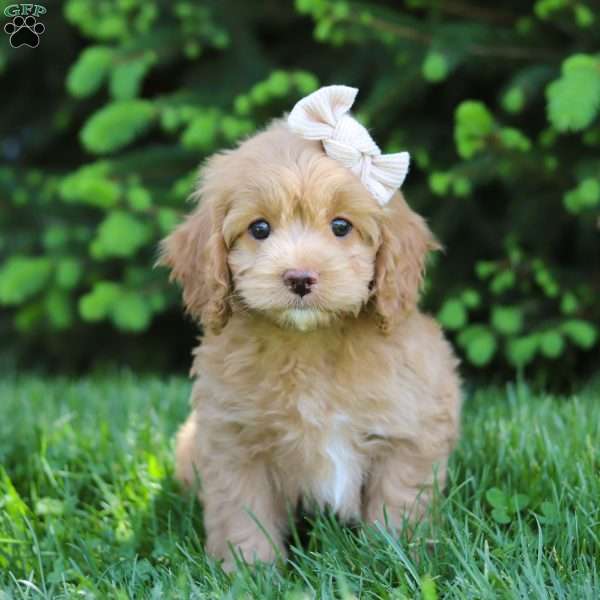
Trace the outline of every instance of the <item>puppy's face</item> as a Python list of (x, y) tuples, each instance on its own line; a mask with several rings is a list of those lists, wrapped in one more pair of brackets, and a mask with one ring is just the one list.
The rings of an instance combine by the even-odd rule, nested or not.
[(325, 169), (314, 163), (295, 170), (286, 167), (274, 168), (253, 180), (256, 188), (234, 194), (223, 224), (225, 244), (229, 249), (227, 262), (232, 276), (234, 296), (244, 309), (260, 313), (283, 326), (306, 330), (329, 325), (334, 319), (358, 314), (368, 301), (375, 270), (375, 259), (380, 240), (375, 203), (349, 173), (342, 172), (332, 176), (329, 164)]
[(352, 173), (325, 155), (319, 144), (300, 139), (280, 124), (249, 140), (233, 152), (213, 158), (205, 169), (199, 192), (199, 208), (163, 243), (163, 261), (173, 268), (173, 276), (181, 282), (188, 310), (215, 332), (221, 329), (232, 312), (243, 311), (264, 316), (282, 326), (305, 331), (328, 326), (337, 320), (358, 315), (372, 301), (381, 326), (387, 329), (393, 318), (416, 304), (426, 250), (433, 246), (433, 239), (421, 218), (412, 212), (399, 194), (392, 201), (395, 207), (382, 209)]

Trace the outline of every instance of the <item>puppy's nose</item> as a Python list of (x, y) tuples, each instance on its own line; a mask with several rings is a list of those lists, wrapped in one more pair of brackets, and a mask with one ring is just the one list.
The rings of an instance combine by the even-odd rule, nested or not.
[(283, 275), (283, 280), (286, 286), (294, 293), (302, 297), (311, 292), (311, 288), (318, 282), (318, 275), (313, 271), (308, 271), (293, 269), (289, 269)]

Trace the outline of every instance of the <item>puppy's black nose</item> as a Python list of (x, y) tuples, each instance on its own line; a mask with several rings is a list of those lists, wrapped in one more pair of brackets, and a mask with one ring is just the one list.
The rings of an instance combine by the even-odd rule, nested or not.
[(294, 293), (302, 297), (310, 293), (312, 287), (318, 282), (318, 276), (316, 272), (293, 269), (289, 269), (283, 275), (283, 279), (286, 286)]

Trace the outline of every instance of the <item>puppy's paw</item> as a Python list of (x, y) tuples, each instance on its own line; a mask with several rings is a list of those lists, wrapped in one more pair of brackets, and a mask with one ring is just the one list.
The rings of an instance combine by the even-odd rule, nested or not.
[(378, 525), (392, 532), (396, 533), (403, 530), (409, 532), (413, 530), (415, 526), (426, 518), (429, 505), (429, 497), (415, 490), (414, 493), (405, 494), (406, 496), (393, 503), (385, 503), (382, 497), (377, 496), (370, 498), (365, 507), (363, 516), (365, 522), (376, 526)]
[[(234, 546), (235, 553), (242, 558), (249, 565), (255, 565), (261, 563), (270, 564), (281, 558), (285, 559), (285, 550), (282, 546), (274, 548), (271, 542), (262, 537), (256, 539), (248, 540), (241, 544)], [(226, 572), (232, 572), (236, 570), (237, 566), (236, 557), (232, 554), (230, 546), (228, 546), (224, 556), (220, 553), (216, 553), (218, 557), (223, 558), (222, 568)]]

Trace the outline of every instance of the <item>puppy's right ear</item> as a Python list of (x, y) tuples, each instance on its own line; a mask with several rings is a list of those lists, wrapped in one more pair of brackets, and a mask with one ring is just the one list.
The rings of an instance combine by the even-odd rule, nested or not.
[(184, 303), (187, 311), (195, 318), (201, 321), (204, 327), (215, 333), (219, 333), (226, 324), (231, 312), (229, 300), (231, 289), (231, 278), (227, 263), (227, 250), (222, 231), (223, 220), (226, 212), (227, 194), (221, 187), (217, 171), (219, 160), (226, 157), (218, 156), (211, 160), (202, 173), (202, 182), (194, 194), (199, 206), (161, 243), (158, 264), (171, 268), (170, 279), (176, 281), (182, 286)]
[(377, 254), (375, 269), (376, 273), (373, 289), (376, 311), (380, 330), (385, 333), (389, 332), (396, 323), (416, 308), (421, 285), (423, 281), (426, 258), (429, 251), (442, 249), (423, 219), (410, 208), (401, 193), (397, 192), (388, 206), (385, 207), (381, 226), (382, 242)]

